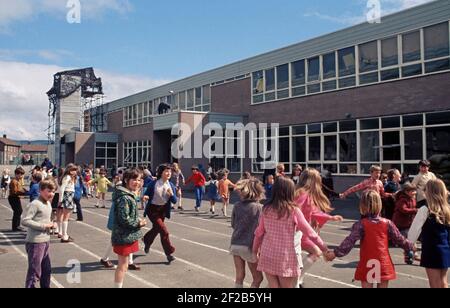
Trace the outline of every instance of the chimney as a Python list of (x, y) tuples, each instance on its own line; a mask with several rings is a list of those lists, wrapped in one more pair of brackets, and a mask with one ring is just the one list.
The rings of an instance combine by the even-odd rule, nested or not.
[(5, 134), (3, 134), (3, 138), (7, 139), (7, 135)]

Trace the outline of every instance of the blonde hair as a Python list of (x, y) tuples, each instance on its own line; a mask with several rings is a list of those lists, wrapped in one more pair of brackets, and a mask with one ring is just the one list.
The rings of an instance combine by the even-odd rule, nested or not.
[(259, 180), (255, 179), (251, 178), (253, 179), (248, 179), (240, 180), (236, 185), (236, 189), (240, 194), (241, 200), (244, 201), (259, 201), (265, 199), (265, 192), (264, 188), (262, 184)]
[(304, 193), (306, 193), (310, 195), (314, 203), (321, 211), (325, 213), (329, 213), (334, 210), (331, 206), (331, 204), (329, 200), (323, 192), (322, 187), (322, 179), (319, 172), (317, 170), (310, 168), (306, 168), (300, 176), (296, 194), (298, 196)]
[(370, 168), (370, 173), (377, 172), (381, 172), (382, 170), (380, 166), (376, 165), (372, 165)]
[(431, 180), (426, 184), (425, 193), (426, 198), (430, 214), (432, 214), (436, 217), (436, 221), (440, 224), (450, 226), (450, 208), (448, 202), (448, 192), (446, 186), (442, 180), (436, 179), (438, 180)]
[(373, 190), (368, 190), (362, 194), (359, 207), (360, 209), (360, 214), (364, 216), (377, 216), (381, 213), (382, 207), (382, 202), (381, 197), (379, 193)]
[(174, 171), (175, 172), (179, 172), (180, 170), (178, 163), (174, 163), (173, 162), (172, 167)]

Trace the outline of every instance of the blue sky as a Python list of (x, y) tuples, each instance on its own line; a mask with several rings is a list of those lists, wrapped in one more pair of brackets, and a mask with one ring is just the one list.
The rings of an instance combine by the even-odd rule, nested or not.
[[(0, 72), (0, 106), (18, 97), (22, 98), (21, 104), (29, 107), (29, 95), (36, 96), (31, 103), (42, 118), (47, 102), (44, 92), (51, 87), (51, 76), (61, 69), (93, 66), (110, 89), (109, 99), (115, 99), (163, 83), (182, 78), (265, 52), (347, 27), (360, 21), (364, 21), (368, 0), (316, 0), (279, 0), (275, 1), (253, 0), (232, 0), (228, 1), (210, 0), (168, 0), (164, 1), (132, 0), (81, 0), (81, 24), (69, 24), (66, 20), (68, 0), (0, 0), (0, 66), (4, 67)], [(396, 11), (429, 1), (425, 0), (380, 0), (384, 14)], [(32, 79), (42, 79), (41, 89), (34, 85), (26, 84), (25, 80)], [(1, 126), (3, 122), (0, 116), (0, 132), (10, 132), (14, 135), (25, 134)], [(13, 95), (3, 90), (14, 83), (20, 89)], [(29, 93), (28, 88), (34, 86), (34, 93)], [(26, 110), (19, 109), (8, 115)], [(30, 139), (37, 134), (29, 134)]]

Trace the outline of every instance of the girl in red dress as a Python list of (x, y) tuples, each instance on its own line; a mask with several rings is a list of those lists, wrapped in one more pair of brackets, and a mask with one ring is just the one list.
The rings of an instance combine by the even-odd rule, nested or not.
[(393, 222), (381, 217), (382, 203), (380, 195), (376, 191), (370, 190), (363, 193), (360, 204), (360, 211), (363, 218), (353, 225), (351, 234), (343, 241), (341, 245), (332, 252), (327, 253), (326, 258), (330, 262), (336, 257), (342, 257), (348, 254), (359, 239), (361, 244), (360, 253), (360, 261), (356, 270), (354, 279), (361, 282), (363, 288), (372, 288), (375, 284), (379, 288), (387, 288), (390, 280), (396, 280), (396, 272), (391, 258), (389, 252), (389, 241), (402, 248), (407, 252), (413, 251), (413, 244), (403, 237)]

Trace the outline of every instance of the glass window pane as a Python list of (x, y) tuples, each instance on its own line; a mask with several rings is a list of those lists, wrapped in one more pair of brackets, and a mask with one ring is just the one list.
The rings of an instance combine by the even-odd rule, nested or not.
[(360, 137), (361, 142), (360, 151), (361, 161), (366, 162), (377, 162), (380, 160), (379, 149), (379, 133), (378, 131), (375, 131), (371, 132), (365, 132), (361, 133), (361, 139)]
[(361, 45), (359, 45), (359, 54), (360, 72), (367, 72), (375, 70), (379, 69), (378, 68), (378, 48), (377, 41), (373, 41), (373, 42), (366, 43)]
[(296, 137), (292, 138), (293, 142), (292, 146), (293, 148), (293, 162), (306, 162), (306, 137)]
[(364, 130), (373, 129), (379, 129), (379, 120), (377, 117), (376, 119), (372, 119), (362, 120), (360, 122), (360, 128)]
[(422, 73), (422, 64), (415, 64), (417, 65), (413, 65), (407, 66), (402, 68), (402, 76), (405, 77), (409, 77), (419, 75), (423, 74)]
[(419, 30), (408, 34), (404, 34), (402, 37), (403, 41), (403, 63), (411, 62), (413, 61), (417, 61), (421, 59), (420, 38), (420, 34)]
[(450, 112), (441, 112), (437, 113), (432, 113), (426, 114), (426, 124), (429, 125), (448, 124), (450, 124)]
[(323, 56), (323, 79), (335, 78), (336, 76), (336, 59), (334, 51), (333, 53), (327, 54)]
[(341, 132), (344, 131), (352, 131), (356, 130), (356, 120), (349, 120), (347, 121), (343, 121), (339, 122), (339, 127)]
[(450, 69), (450, 60), (448, 59), (444, 59), (442, 60), (441, 60), (425, 63), (425, 72), (428, 73), (437, 72), (441, 71), (448, 70)]
[(278, 91), (277, 94), (277, 99), (281, 99), (288, 98), (289, 96), (289, 89), (285, 89), (287, 90)]
[(275, 100), (275, 92), (270, 93), (264, 95), (264, 100), (266, 101), (270, 101)]
[(333, 136), (324, 136), (324, 160), (328, 161), (332, 161), (337, 160), (337, 136), (335, 135)]
[(323, 126), (323, 131), (324, 133), (331, 132), (337, 132), (337, 122), (332, 122), (334, 123), (324, 123)]
[(115, 149), (108, 149), (107, 152), (107, 157), (110, 158), (115, 158), (117, 154), (117, 150)]
[(337, 164), (324, 164), (323, 166), (323, 170), (326, 170), (333, 174), (337, 173)]
[(186, 107), (186, 92), (184, 91), (179, 93), (179, 98), (180, 110), (184, 110)]
[(319, 80), (320, 76), (320, 64), (319, 57), (313, 57), (315, 58), (308, 59), (308, 82), (317, 81)]
[(289, 68), (288, 64), (286, 64), (277, 67), (277, 89), (284, 89), (289, 87)]
[(399, 69), (397, 68), (393, 69), (387, 70), (384, 71), (381, 71), (381, 81), (386, 81), (390, 80), (397, 79), (400, 77)]
[(322, 85), (322, 91), (328, 91), (335, 90), (337, 88), (337, 84), (336, 80), (330, 80), (332, 81), (323, 82)]
[(346, 76), (355, 74), (355, 49), (354, 47), (350, 47), (348, 48), (342, 49), (338, 51), (339, 67), (339, 76)]
[(292, 86), (296, 86), (305, 84), (305, 61), (303, 60), (299, 61), (298, 61), (291, 64), (292, 78)]
[(340, 141), (340, 161), (347, 162), (356, 162), (357, 158), (357, 138), (356, 133), (344, 133), (346, 134), (341, 134), (339, 135)]
[(405, 131), (404, 133), (405, 145), (405, 159), (408, 160), (421, 160), (423, 156), (423, 134), (422, 130), (414, 130), (410, 131)]
[(202, 103), (202, 89), (203, 88), (199, 87), (195, 89), (195, 106), (200, 106)]
[(362, 85), (366, 84), (375, 83), (379, 81), (378, 71), (373, 73), (365, 74), (364, 75), (360, 75), (360, 84)]
[(306, 89), (303, 85), (302, 87), (293, 88), (292, 91), (292, 96), (301, 96), (306, 94)]
[(423, 124), (423, 117), (422, 113), (417, 115), (403, 116), (403, 126), (405, 127), (418, 126), (422, 126)]
[(400, 117), (390, 117), (386, 118), (382, 118), (382, 128), (396, 128), (400, 127)]
[(101, 158), (105, 158), (106, 156), (106, 149), (102, 148), (96, 148), (96, 157)]
[(309, 161), (320, 161), (321, 147), (321, 137), (319, 136), (315, 137), (309, 137)]
[(450, 126), (445, 127), (427, 128), (427, 158), (437, 154), (446, 154), (450, 153)]
[(253, 94), (255, 94), (262, 93), (264, 90), (264, 76), (263, 71), (253, 72)]
[(354, 77), (349, 77), (351, 78), (347, 78), (339, 79), (339, 88), (343, 88), (352, 87), (356, 85), (356, 78)]
[(188, 108), (192, 108), (194, 105), (194, 89), (191, 89), (187, 91), (187, 98), (186, 107)]
[(426, 60), (431, 59), (447, 56), (449, 55), (449, 26), (448, 21), (440, 24), (424, 28), (424, 35), (425, 57)]
[(306, 126), (302, 125), (304, 126), (296, 126), (292, 127), (292, 134), (295, 135), (299, 135), (306, 134)]
[(386, 67), (396, 65), (398, 64), (398, 42), (397, 37), (393, 37), (393, 38), (386, 39), (381, 41), (382, 51), (381, 50), (382, 56), (382, 67)]
[(279, 161), (282, 162), (289, 162), (290, 160), (289, 154), (290, 152), (290, 145), (289, 138), (280, 138), (279, 141)]
[(204, 86), (203, 87), (203, 105), (209, 105), (211, 102), (211, 87), (208, 85)]
[(340, 173), (343, 174), (357, 174), (357, 165), (349, 164), (341, 164), (339, 165), (340, 169)]
[(316, 84), (308, 85), (307, 88), (308, 94), (312, 94), (320, 92), (320, 83)]
[(415, 164), (405, 164), (403, 165), (403, 169), (404, 173), (408, 174), (410, 176), (414, 176), (418, 174), (419, 172), (419, 168), (417, 163)]
[(383, 161), (399, 160), (401, 159), (400, 136), (400, 132), (396, 131), (394, 132), (383, 132)]
[(210, 110), (210, 105), (204, 105), (203, 104), (202, 111), (207, 112), (211, 111)]
[(260, 103), (264, 101), (264, 96), (262, 95), (255, 95), (257, 96), (253, 96), (253, 103)]
[(265, 70), (265, 79), (266, 77), (265, 84), (265, 91), (273, 91), (275, 88), (275, 69), (267, 69), (269, 70)]
[(289, 136), (290, 130), (290, 128), (288, 127), (282, 127), (280, 128), (279, 129), (279, 136)]
[(308, 125), (308, 133), (310, 134), (321, 133), (321, 124), (312, 124)]

